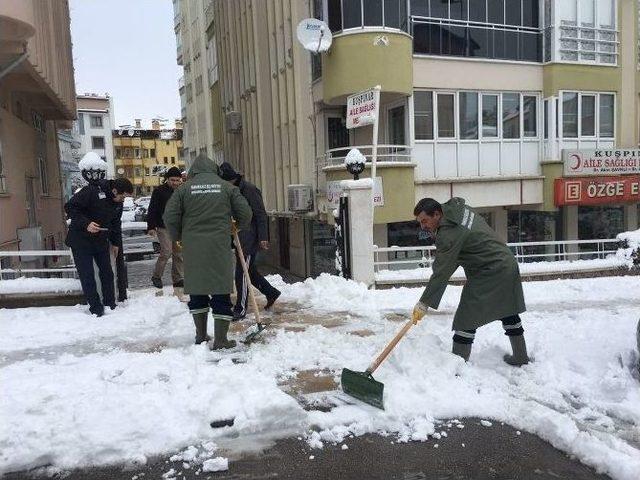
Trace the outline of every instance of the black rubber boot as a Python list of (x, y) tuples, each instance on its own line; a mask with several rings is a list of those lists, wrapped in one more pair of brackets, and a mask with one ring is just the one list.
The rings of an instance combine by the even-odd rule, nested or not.
[(455, 342), (453, 342), (452, 353), (461, 357), (465, 360), (465, 363), (469, 359), (472, 347), (471, 343), (467, 344)]
[(194, 323), (196, 330), (195, 344), (200, 344), (208, 341), (212, 339), (207, 335), (207, 322), (208, 312), (204, 312), (200, 313), (193, 314)]
[(514, 335), (509, 337), (513, 353), (512, 355), (504, 355), (504, 361), (508, 364), (514, 366), (519, 366), (528, 364), (530, 360), (527, 353), (526, 343), (523, 335)]
[(227, 339), (227, 333), (230, 326), (230, 322), (226, 320), (218, 319), (214, 318), (214, 341), (211, 347), (212, 350), (227, 349), (234, 348), (236, 345), (236, 341)]

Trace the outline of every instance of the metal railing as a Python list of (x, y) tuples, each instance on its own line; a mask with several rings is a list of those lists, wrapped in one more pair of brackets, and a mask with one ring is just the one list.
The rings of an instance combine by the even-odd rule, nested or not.
[[(604, 259), (609, 255), (615, 253), (621, 242), (616, 239), (595, 239), (593, 240), (578, 240), (506, 243), (520, 264), (543, 261), (549, 262), (582, 260)], [(398, 247), (394, 246), (385, 248), (374, 247), (374, 272), (385, 270), (399, 270), (431, 267), (435, 253), (435, 246)]]
[[(33, 276), (68, 278), (77, 278), (77, 273), (71, 250), (16, 250), (14, 251), (0, 251), (0, 260), (4, 258), (14, 258), (14, 264), (10, 267), (3, 267), (0, 261), (0, 280), (14, 278), (26, 275)], [(154, 245), (154, 238), (146, 234), (146, 222), (123, 222), (123, 252), (125, 256), (152, 254), (155, 252)], [(142, 234), (129, 235), (128, 232), (145, 232)], [(60, 263), (56, 257), (69, 260)], [(54, 261), (47, 261), (50, 257)]]
[[(367, 164), (371, 162), (373, 145), (361, 145), (359, 146), (349, 146), (336, 148), (327, 150), (324, 155), (317, 158), (319, 168), (342, 165), (348, 153), (351, 149), (356, 148), (367, 158)], [(412, 162), (412, 150), (411, 146), (403, 145), (396, 145), (385, 144), (377, 146), (377, 162)]]

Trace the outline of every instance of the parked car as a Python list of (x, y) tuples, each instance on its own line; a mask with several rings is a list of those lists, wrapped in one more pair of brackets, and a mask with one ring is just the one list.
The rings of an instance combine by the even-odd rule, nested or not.
[(133, 202), (136, 204), (135, 210), (135, 221), (146, 221), (149, 206), (151, 198), (149, 195), (144, 197), (140, 197)]
[(132, 197), (125, 197), (123, 207), (122, 222), (131, 222), (135, 221), (135, 205)]

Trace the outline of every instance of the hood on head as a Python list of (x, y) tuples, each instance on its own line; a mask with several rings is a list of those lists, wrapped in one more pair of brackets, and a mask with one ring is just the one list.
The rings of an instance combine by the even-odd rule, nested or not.
[(198, 155), (189, 169), (188, 174), (189, 177), (192, 177), (197, 174), (204, 173), (213, 173), (217, 174), (217, 167), (215, 163), (209, 158), (203, 154)]

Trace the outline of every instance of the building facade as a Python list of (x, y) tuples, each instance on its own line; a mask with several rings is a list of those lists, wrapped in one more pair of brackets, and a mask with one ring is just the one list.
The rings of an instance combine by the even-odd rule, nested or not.
[(163, 174), (171, 167), (178, 167), (182, 172), (185, 168), (185, 162), (182, 156), (183, 148), (183, 133), (180, 122), (176, 120), (176, 128), (171, 129), (161, 128), (157, 120), (152, 121), (152, 129), (143, 129), (138, 119), (135, 127), (118, 129), (113, 131), (113, 144), (116, 168), (116, 177), (127, 177), (134, 184), (134, 197), (151, 195), (153, 188), (160, 185), (164, 180)]
[(63, 203), (68, 201), (76, 190), (86, 183), (82, 177), (78, 165), (81, 158), (80, 154), (81, 144), (77, 137), (73, 133), (73, 129), (59, 129), (57, 133), (58, 137), (61, 178)]
[(107, 178), (115, 178), (115, 169), (113, 143), (111, 132), (115, 127), (114, 119), (113, 98), (106, 94), (104, 96), (92, 93), (86, 93), (77, 97), (77, 120), (74, 125), (73, 134), (81, 143), (80, 152), (80, 157), (91, 151), (99, 155), (107, 164)]
[(199, 154), (203, 153), (220, 161), (221, 139), (214, 137), (214, 130), (212, 126), (211, 98), (208, 86), (210, 82), (211, 72), (206, 68), (208, 56), (216, 49), (207, 41), (206, 30), (207, 17), (212, 13), (209, 0), (173, 0), (174, 16), (174, 30), (176, 37), (176, 55), (178, 65), (183, 66), (183, 75), (178, 81), (181, 103), (181, 117), (184, 133), (184, 156), (188, 164)]
[[(76, 115), (76, 98), (71, 47), (69, 8), (67, 0), (7, 0), (0, 3), (0, 249), (25, 250), (62, 247), (65, 232), (57, 132), (58, 128), (69, 128)], [(10, 259), (4, 259), (2, 264), (8, 264)]]
[[(377, 151), (380, 203), (375, 209), (374, 243), (379, 246), (414, 245), (423, 242), (411, 212), (418, 199), (431, 196), (442, 202), (459, 195), (479, 210), (504, 241), (524, 241), (611, 238), (621, 231), (638, 229), (638, 170), (632, 166), (593, 170), (583, 176), (568, 169), (567, 162), (608, 156), (610, 164), (632, 165), (639, 138), (638, 1), (629, 0), (351, 0), (269, 1), (241, 0), (235, 2), (213, 1), (213, 14), (207, 17), (205, 37), (217, 46), (215, 57), (208, 56), (207, 69), (217, 72), (211, 85), (212, 129), (222, 133), (224, 156), (262, 188), (271, 217), (272, 261), (305, 277), (330, 267), (330, 232), (341, 179), (349, 178), (343, 164), (347, 151), (356, 146), (371, 159), (373, 126), (346, 129), (347, 96), (381, 85)], [(304, 50), (296, 40), (296, 25), (308, 16), (325, 20), (334, 37), (329, 51), (318, 55)], [(313, 208), (306, 213), (291, 205), (289, 193), (306, 184), (313, 191)], [(628, 195), (606, 194), (623, 190)], [(568, 200), (560, 193), (573, 192)]]

